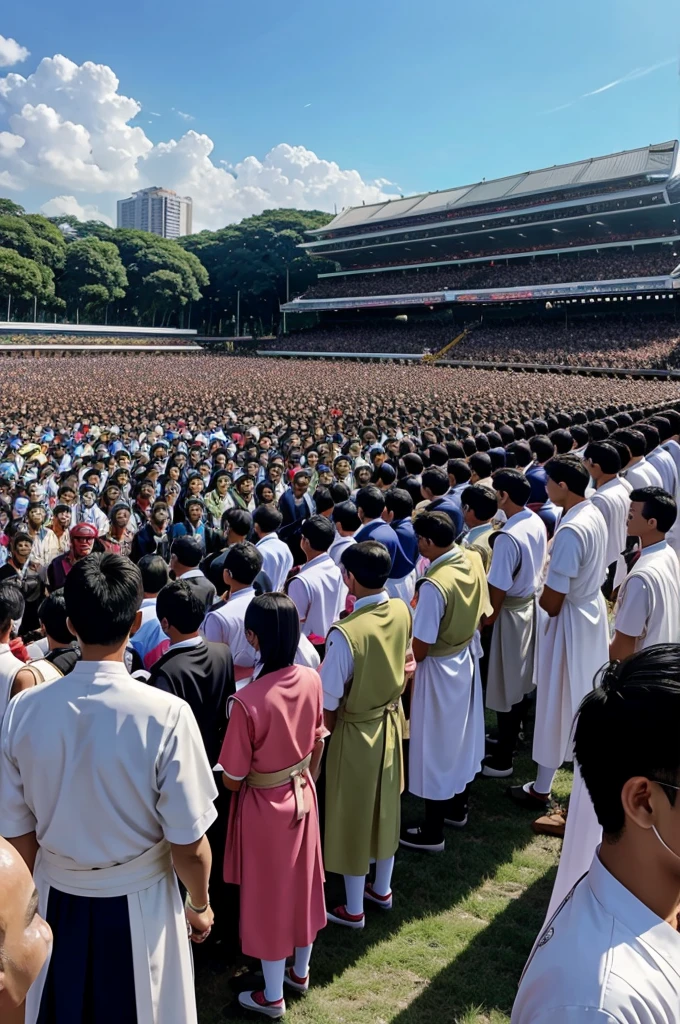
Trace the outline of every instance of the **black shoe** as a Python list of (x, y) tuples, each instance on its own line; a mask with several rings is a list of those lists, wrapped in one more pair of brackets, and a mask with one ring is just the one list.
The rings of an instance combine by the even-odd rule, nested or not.
[(534, 810), (544, 811), (549, 807), (551, 802), (549, 794), (543, 797), (535, 792), (532, 785), (528, 791), (522, 786), (513, 786), (506, 789), (506, 795), (517, 804), (527, 809)]
[(511, 759), (508, 763), (496, 753), (483, 758), (481, 774), (484, 776), (494, 778), (507, 778), (513, 776), (513, 764)]
[(445, 848), (445, 844), (444, 840), (433, 840), (431, 835), (429, 835), (420, 827), (402, 829), (400, 840), (400, 845), (410, 849), (421, 850), (431, 852), (442, 852)]
[(462, 829), (466, 827), (468, 823), (468, 814), (466, 809), (463, 817), (459, 819), (451, 818), (444, 818), (444, 824), (450, 827), (457, 829)]

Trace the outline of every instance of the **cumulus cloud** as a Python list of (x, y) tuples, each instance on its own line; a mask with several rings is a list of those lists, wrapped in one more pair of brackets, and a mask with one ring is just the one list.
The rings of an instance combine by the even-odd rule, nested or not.
[(15, 39), (5, 37), (0, 34), (0, 67), (8, 67), (26, 60), (31, 52), (25, 47), (19, 44)]
[(100, 220), (110, 225), (113, 223), (110, 217), (103, 213), (96, 205), (88, 204), (81, 205), (73, 195), (60, 195), (54, 197), (40, 207), (40, 212), (49, 217), (54, 217), (70, 215), (75, 216), (79, 221)]
[[(365, 182), (357, 170), (345, 169), (303, 147), (280, 142), (263, 157), (249, 156), (235, 163), (213, 160), (214, 143), (208, 136), (189, 129), (182, 137), (153, 144), (142, 127), (130, 124), (142, 109), (138, 101), (119, 92), (119, 80), (110, 67), (88, 61), (78, 65), (61, 54), (41, 61), (34, 73), (26, 77), (13, 72), (0, 77), (0, 183), (9, 188), (63, 189), (74, 203), (73, 191), (102, 197), (98, 204), (112, 211), (115, 198), (138, 188), (160, 184), (194, 198), (194, 229), (215, 228), (270, 207), (290, 206), (328, 210), (388, 199), (389, 179)], [(178, 116), (188, 119), (192, 117), (176, 109)]]

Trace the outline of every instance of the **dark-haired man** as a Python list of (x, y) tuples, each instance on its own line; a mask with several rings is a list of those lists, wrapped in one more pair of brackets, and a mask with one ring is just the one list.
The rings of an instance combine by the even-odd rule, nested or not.
[(612, 433), (611, 438), (624, 444), (630, 453), (630, 459), (626, 464), (622, 464), (622, 477), (626, 479), (633, 489), (648, 486), (663, 486), (662, 479), (658, 472), (646, 459), (647, 444), (645, 436), (637, 429), (626, 427), (618, 429)]
[(229, 592), (228, 599), (213, 610), (209, 610), (201, 627), (201, 633), (206, 640), (229, 645), (234, 664), (234, 671), (237, 688), (246, 684), (251, 679), (256, 660), (256, 653), (246, 639), (244, 624), (246, 608), (255, 595), (253, 584), (262, 567), (262, 555), (254, 544), (242, 541), (229, 548), (224, 557), (223, 582)]
[(661, 645), (639, 652), (625, 662), (609, 666), (600, 688), (589, 693), (581, 704), (575, 729), (575, 755), (604, 836), (587, 872), (549, 918), (535, 944), (521, 980), (512, 1013), (512, 1024), (581, 1024), (585, 1022), (652, 1024), (676, 1021), (680, 987), (678, 917), (680, 906), (680, 813), (678, 807), (680, 768), (677, 723), (680, 712), (680, 646)]
[[(187, 935), (187, 919), (198, 942), (205, 938), (213, 922), (207, 889), (212, 856), (204, 833), (217, 816), (213, 804), (217, 792), (195, 718), (183, 701), (132, 679), (124, 665), (125, 648), (143, 596), (139, 568), (119, 555), (92, 556), (78, 562), (67, 577), (64, 593), (70, 626), (77, 637), (83, 658), (67, 677), (23, 692), (10, 706), (0, 737), (0, 832), (7, 836), (34, 872), (41, 903), (56, 935), (48, 971), (28, 995), (26, 1021), (72, 1019), (75, 1006), (79, 1020), (106, 1020), (113, 1004), (120, 1019), (163, 1024), (174, 1020), (196, 1024), (196, 1004)], [(185, 912), (175, 880), (175, 872), (189, 893)]]
[[(325, 869), (344, 875), (346, 901), (328, 913), (329, 921), (354, 929), (364, 928), (364, 898), (386, 910), (392, 909), (391, 880), (395, 853), (399, 844), (402, 767), (402, 739), (400, 699), (404, 684), (404, 668), (410, 631), (410, 613), (402, 601), (389, 598), (384, 588), (392, 565), (389, 553), (383, 545), (370, 539), (348, 547), (342, 554), (342, 570), (349, 592), (357, 598), (353, 613), (331, 628), (321, 672), (324, 694), (324, 719), (331, 734), (326, 769)], [(365, 884), (371, 862), (377, 866), (374, 885)]]
[(337, 503), (334, 507), (332, 517), (335, 527), (335, 537), (328, 551), (329, 555), (333, 560), (340, 567), (342, 554), (346, 548), (355, 543), (355, 534), (361, 525), (356, 506), (350, 499)]
[(139, 562), (142, 557), (147, 554), (157, 554), (169, 561), (170, 543), (168, 530), (170, 519), (170, 512), (167, 502), (161, 499), (156, 499), (153, 503), (148, 521), (140, 527), (133, 540), (130, 557), (133, 562)]
[(401, 844), (414, 849), (440, 851), (444, 850), (444, 824), (463, 828), (467, 822), (467, 787), (480, 769), (484, 753), (484, 713), (481, 680), (476, 664), (480, 650), (479, 644), (473, 645), (481, 617), (491, 612), (485, 575), (480, 556), (475, 551), (465, 551), (456, 544), (453, 522), (446, 513), (426, 511), (417, 516), (414, 523), (420, 554), (431, 561), (428, 570), (418, 584), (412, 643), (416, 666), (411, 703), (409, 767), (409, 790), (426, 801), (424, 826), (402, 829)]
[(36, 685), (71, 673), (80, 657), (80, 652), (75, 638), (68, 628), (67, 622), (68, 618), (63, 594), (63, 590), (55, 590), (49, 594), (41, 604), (39, 610), (39, 620), (49, 648), (43, 657), (31, 661), (27, 668), (33, 674)]
[(630, 494), (631, 486), (627, 480), (620, 476), (621, 460), (618, 450), (611, 444), (604, 442), (594, 442), (587, 446), (584, 453), (584, 463), (597, 489), (590, 499), (601, 512), (606, 522), (608, 539), (606, 557), (608, 570), (605, 596), (610, 596), (613, 590), (618, 587), (625, 575), (626, 565), (623, 555), (626, 547), (628, 514), (630, 507)]
[(143, 600), (140, 608), (141, 616), (141, 624), (130, 640), (130, 645), (140, 658), (145, 670), (149, 670), (169, 647), (169, 640), (162, 630), (156, 614), (157, 595), (169, 581), (169, 567), (160, 555), (150, 554), (142, 557), (138, 564), (142, 576), (143, 590)]
[(547, 810), (555, 773), (564, 761), (572, 759), (571, 735), (573, 720), (581, 700), (588, 691), (597, 672), (608, 659), (608, 629), (606, 604), (601, 590), (606, 574), (607, 531), (603, 515), (585, 496), (590, 477), (583, 461), (572, 453), (555, 457), (546, 464), (548, 497), (561, 509), (563, 514), (552, 544), (550, 565), (539, 604), (549, 619), (547, 629), (539, 630), (536, 660), (537, 697), (533, 757), (538, 766), (536, 781), (508, 790), (512, 799), (526, 807)]
[(521, 725), (529, 710), (529, 695), (534, 691), (534, 665), (538, 620), (537, 594), (540, 588), (547, 554), (547, 530), (539, 517), (527, 507), (532, 485), (519, 469), (500, 469), (493, 478), (500, 508), (508, 519), (495, 536), (491, 564), (488, 574), (489, 594), (493, 612), (487, 622), (493, 625), (489, 655), (486, 697), (486, 708), (496, 712), (498, 723), (498, 741), (491, 755), (485, 758), (481, 773), (490, 777), (510, 777), (513, 772), (513, 757)]
[(327, 553), (335, 537), (335, 528), (330, 520), (322, 516), (315, 515), (301, 524), (301, 546), (307, 562), (291, 580), (288, 587), (288, 593), (298, 609), (302, 631), (317, 649), (322, 649), (329, 630), (344, 609), (347, 590), (339, 568)]
[(254, 532), (258, 539), (256, 545), (263, 559), (263, 570), (269, 578), (274, 591), (283, 591), (289, 573), (293, 566), (293, 557), (289, 547), (279, 539), (277, 533), (283, 522), (282, 514), (274, 506), (262, 505), (256, 509), (253, 515), (253, 522)]
[(170, 568), (176, 579), (184, 579), (195, 591), (203, 602), (204, 614), (209, 610), (216, 598), (216, 588), (207, 578), (199, 567), (203, 554), (203, 550), (200, 543), (196, 537), (185, 535), (175, 540), (172, 545), (170, 561)]

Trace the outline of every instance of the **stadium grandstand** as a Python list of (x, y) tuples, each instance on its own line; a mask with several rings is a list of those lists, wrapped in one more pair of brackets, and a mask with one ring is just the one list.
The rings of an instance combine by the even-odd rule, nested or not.
[[(596, 314), (601, 326), (607, 316), (616, 313), (619, 334), (632, 332), (633, 349), (655, 344), (653, 362), (666, 365), (677, 340), (675, 326), (680, 285), (680, 160), (677, 140), (475, 184), (343, 210), (326, 226), (309, 232), (303, 249), (335, 264), (307, 292), (282, 305), (289, 334), (270, 347), (303, 351), (339, 351), (410, 352), (437, 351), (455, 340), (464, 345), (466, 359), (484, 350), (492, 361), (523, 355), (522, 335), (532, 337), (534, 350), (544, 322), (594, 338), (598, 330), (579, 322)], [(553, 355), (572, 346), (571, 364), (587, 361), (575, 335), (549, 346)], [(658, 324), (659, 342), (656, 346), (655, 328), (640, 322), (649, 317)], [(617, 358), (626, 358), (626, 343), (616, 345)], [(647, 359), (638, 351), (632, 366)]]

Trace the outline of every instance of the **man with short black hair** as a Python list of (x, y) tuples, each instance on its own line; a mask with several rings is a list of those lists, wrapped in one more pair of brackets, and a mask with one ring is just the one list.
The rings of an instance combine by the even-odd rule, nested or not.
[(27, 666), (34, 675), (36, 684), (64, 676), (71, 672), (80, 658), (80, 652), (75, 638), (68, 628), (67, 621), (68, 617), (62, 590), (55, 590), (44, 599), (39, 608), (39, 618), (43, 632), (48, 644), (48, 649), (43, 658), (34, 660)]
[(426, 511), (417, 516), (414, 523), (420, 554), (430, 562), (428, 570), (418, 583), (418, 598), (413, 621), (413, 652), (416, 663), (410, 715), (409, 788), (411, 793), (426, 800), (424, 826), (402, 829), (401, 843), (408, 848), (435, 851), (444, 851), (444, 824), (462, 828), (467, 824), (467, 788), (479, 770), (484, 756), (484, 713), (481, 680), (476, 662), (480, 652), (475, 636), (482, 615), (490, 614), (486, 579), (480, 556), (475, 551), (466, 551), (456, 544), (453, 523), (446, 513)]
[[(602, 513), (584, 496), (591, 477), (579, 456), (568, 454), (556, 456), (546, 464), (548, 496), (563, 512), (551, 549), (549, 569), (539, 604), (549, 618), (547, 629), (538, 631), (536, 662), (537, 691), (533, 757), (538, 766), (536, 781), (508, 790), (513, 801), (530, 808), (548, 810), (553, 777), (564, 761), (572, 759), (571, 733), (573, 721), (581, 699), (588, 691), (597, 672), (608, 659), (608, 630), (606, 605), (601, 589), (606, 573), (607, 529)], [(564, 820), (555, 823), (558, 833), (564, 834)]]
[(161, 499), (156, 499), (151, 507), (149, 519), (140, 527), (133, 540), (130, 556), (133, 562), (139, 562), (142, 557), (147, 554), (159, 554), (167, 561), (169, 560), (170, 540), (168, 531), (170, 520), (170, 512), (167, 502)]
[(488, 570), (491, 559), (491, 549), (489, 541), (494, 532), (493, 518), (497, 515), (499, 506), (497, 496), (491, 489), (479, 484), (467, 486), (461, 495), (461, 505), (464, 523), (467, 529), (462, 541), (464, 548), (472, 548), (480, 554), (485, 570)]
[(324, 517), (316, 515), (303, 522), (301, 528), (301, 546), (307, 562), (291, 580), (288, 587), (288, 594), (299, 611), (301, 630), (318, 650), (323, 648), (328, 631), (344, 609), (347, 590), (339, 568), (327, 553), (334, 539), (335, 531), (333, 523)]
[(228, 599), (213, 610), (208, 610), (200, 630), (206, 640), (229, 645), (234, 664), (234, 672), (237, 688), (246, 684), (251, 679), (256, 660), (256, 653), (246, 639), (244, 623), (246, 610), (250, 602), (256, 596), (253, 584), (263, 565), (262, 555), (255, 545), (249, 542), (240, 542), (228, 549), (224, 557), (223, 581), (229, 592)]
[(464, 458), (451, 458), (447, 464), (447, 472), (449, 483), (449, 489), (446, 494), (460, 505), (460, 496), (462, 492), (469, 484), (471, 475), (471, 470)]
[(273, 591), (284, 591), (285, 586), (288, 575), (293, 566), (293, 557), (289, 547), (279, 539), (277, 533), (283, 522), (282, 514), (277, 508), (267, 505), (260, 505), (253, 514), (253, 524), (254, 532), (257, 538), (256, 545), (262, 556), (263, 562), (262, 568), (271, 582)]
[(627, 448), (630, 454), (630, 459), (626, 464), (622, 464), (621, 474), (633, 488), (652, 486), (662, 487), (663, 483), (657, 469), (650, 464), (645, 457), (647, 449), (647, 442), (645, 436), (639, 430), (627, 427), (616, 429), (611, 435), (611, 439), (623, 443)]
[(439, 467), (431, 467), (423, 472), (421, 480), (421, 495), (428, 503), (424, 510), (431, 512), (437, 511), (447, 514), (452, 522), (457, 538), (464, 532), (464, 526), (461, 502), (449, 494), (449, 476)]
[(628, 514), (630, 507), (630, 483), (619, 475), (621, 467), (620, 454), (612, 444), (605, 442), (593, 442), (586, 447), (584, 454), (584, 463), (597, 489), (590, 499), (603, 515), (607, 528), (608, 539), (606, 557), (608, 571), (604, 591), (606, 597), (610, 597), (613, 590), (618, 587), (625, 576), (626, 566), (623, 554), (626, 548)]
[(138, 629), (130, 638), (130, 645), (141, 659), (145, 670), (149, 670), (169, 647), (169, 641), (162, 630), (156, 614), (157, 595), (170, 580), (168, 563), (160, 555), (150, 554), (142, 557), (138, 564), (142, 576), (143, 590), (143, 600), (140, 608), (141, 616), (141, 623)]
[(493, 612), (487, 621), (493, 628), (489, 653), (486, 698), (486, 708), (496, 712), (498, 723), (498, 741), (491, 755), (485, 758), (482, 770), (483, 775), (493, 777), (510, 777), (513, 773), (513, 759), (522, 721), (528, 716), (529, 696), (534, 690), (534, 665), (538, 623), (537, 597), (541, 586), (547, 553), (547, 532), (541, 519), (527, 507), (532, 485), (519, 469), (500, 469), (493, 478), (500, 508), (507, 518), (501, 530), (495, 535), (490, 569), (488, 573), (489, 595)]
[(335, 505), (332, 518), (335, 525), (335, 537), (328, 551), (329, 556), (333, 559), (336, 565), (340, 566), (342, 553), (346, 548), (355, 543), (355, 534), (361, 525), (356, 506), (351, 500), (347, 499)]
[[(109, 1018), (114, 1005), (119, 1019), (164, 1024), (173, 1020), (197, 1024), (196, 1006), (186, 921), (196, 942), (205, 939), (213, 922), (208, 893), (211, 856), (205, 833), (217, 816), (213, 804), (217, 791), (194, 716), (185, 702), (131, 678), (123, 662), (129, 634), (137, 619), (143, 591), (140, 571), (131, 561), (112, 554), (90, 556), (77, 563), (67, 577), (64, 592), (70, 626), (77, 637), (83, 658), (67, 677), (25, 691), (14, 700), (4, 721), (0, 741), (0, 828), (35, 872), (35, 882), (56, 938), (48, 969), (27, 998), (27, 1020), (71, 1020), (76, 1006), (78, 1019), (95, 1022)], [(186, 910), (182, 905), (175, 873), (187, 890)]]
[(176, 579), (183, 579), (196, 590), (204, 605), (204, 614), (208, 611), (216, 598), (216, 587), (208, 580), (199, 567), (203, 554), (203, 550), (198, 540), (192, 536), (184, 535), (175, 540), (172, 545), (170, 563), (170, 568)]

